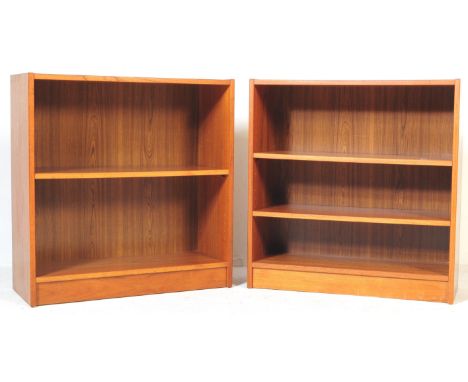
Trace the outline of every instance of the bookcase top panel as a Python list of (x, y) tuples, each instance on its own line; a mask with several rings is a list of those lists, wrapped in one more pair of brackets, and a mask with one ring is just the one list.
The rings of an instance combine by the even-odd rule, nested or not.
[(137, 77), (100, 76), (88, 75), (73, 75), (51, 74), (30, 73), (35, 80), (46, 80), (69, 81), (78, 81), (101, 82), (112, 82), (135, 83), (177, 84), (192, 85), (217, 85), (228, 86), (232, 84), (234, 80), (228, 79), (201, 79), (159, 78)]
[(461, 80), (458, 79), (442, 80), (284, 80), (252, 79), (253, 85), (288, 86), (453, 86)]

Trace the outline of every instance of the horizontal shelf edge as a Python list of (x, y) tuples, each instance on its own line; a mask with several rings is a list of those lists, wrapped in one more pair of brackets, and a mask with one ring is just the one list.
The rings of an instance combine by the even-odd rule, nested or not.
[(230, 171), (227, 169), (208, 169), (204, 170), (167, 170), (145, 171), (113, 171), (91, 172), (93, 171), (85, 172), (70, 172), (66, 171), (62, 172), (58, 171), (54, 172), (36, 172), (35, 179), (39, 180), (54, 179), (94, 179), (117, 178), (139, 178), (162, 177), (202, 176), (229, 175)]
[(344, 214), (343, 215), (322, 213), (306, 212), (284, 212), (268, 210), (253, 210), (253, 217), (279, 218), (284, 219), (313, 220), (322, 221), (352, 222), (361, 223), (390, 224), (412, 225), (427, 226), (435, 226), (450, 227), (450, 219), (411, 218), (383, 217), (376, 216), (374, 217)]
[(254, 85), (288, 86), (452, 86), (457, 83), (458, 79), (424, 80), (280, 80), (258, 79), (252, 79)]
[[(420, 264), (414, 263), (402, 264), (399, 271), (397, 263), (382, 262), (380, 270), (378, 262), (374, 261), (375, 268), (360, 268), (357, 263), (353, 264), (353, 260), (345, 259), (336, 259), (344, 263), (349, 262), (349, 267), (341, 266), (333, 266), (333, 258), (329, 259), (329, 264), (312, 264), (314, 259), (305, 259), (311, 263), (302, 265), (289, 262), (282, 263), (272, 262), (268, 257), (251, 263), (254, 269), (267, 269), (289, 271), (295, 271), (313, 273), (337, 274), (370, 277), (380, 277), (398, 279), (429, 280), (443, 282), (448, 282), (448, 274), (443, 274), (440, 270), (437, 272), (433, 270), (438, 266), (446, 267), (448, 273), (448, 264)], [(394, 269), (384, 269), (384, 267), (388, 267), (393, 264)], [(411, 266), (415, 268), (415, 272), (410, 270)], [(288, 257), (280, 254), (278, 257)], [(317, 261), (323, 260), (323, 256)], [(274, 254), (271, 258), (277, 257)]]
[(51, 74), (31, 73), (35, 80), (69, 81), (88, 82), (107, 82), (130, 83), (142, 83), (165, 84), (197, 85), (221, 85), (228, 86), (235, 80), (229, 79), (199, 79), (177, 78), (162, 78), (140, 77), (114, 76), (83, 75), (73, 75)]
[(403, 155), (400, 159), (398, 156), (392, 157), (377, 157), (355, 156), (323, 155), (305, 154), (293, 154), (269, 152), (258, 152), (253, 154), (253, 157), (257, 159), (282, 160), (301, 161), (329, 162), (344, 163), (382, 164), (407, 165), (432, 166), (451, 167), (453, 164), (451, 160), (437, 159), (428, 159), (406, 158)]
[(36, 283), (46, 283), (79, 280), (117, 277), (139, 275), (162, 273), (180, 272), (192, 270), (198, 270), (222, 268), (228, 268), (228, 262), (222, 261), (214, 261), (211, 263), (197, 264), (179, 265), (142, 268), (138, 269), (133, 269), (113, 271), (107, 271), (93, 272), (78, 274), (67, 274), (55, 276), (49, 276), (45, 275), (36, 277)]

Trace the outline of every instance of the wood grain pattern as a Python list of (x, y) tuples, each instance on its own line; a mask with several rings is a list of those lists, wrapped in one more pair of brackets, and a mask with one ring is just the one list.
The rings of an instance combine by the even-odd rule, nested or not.
[[(14, 224), (21, 224), (20, 230), (30, 229), (31, 242), (19, 242), (17, 233), (14, 237), (14, 246), (22, 245), (15, 272), (29, 278), (31, 294), (25, 297), (31, 305), (94, 298), (113, 297), (113, 288), (120, 289), (116, 295), (130, 295), (132, 290), (163, 292), (166, 287), (156, 283), (168, 281), (168, 290), (184, 290), (192, 285), (197, 287), (232, 286), (232, 219), (234, 80), (197, 80), (27, 74), (18, 78), (29, 78), (28, 91), (24, 93), (24, 82), (12, 88), (13, 110), (13, 128), (20, 127), (14, 139), (20, 141), (17, 152), (27, 176), (19, 171), (17, 210), (22, 218), (14, 217)], [(136, 282), (148, 281), (152, 286), (130, 287), (127, 277), (139, 277), (147, 271), (159, 276), (151, 278), (135, 278)], [(110, 288), (109, 292), (79, 291), (72, 288), (93, 288), (98, 285)], [(184, 274), (201, 276), (200, 282), (183, 282)], [(192, 273), (211, 268), (222, 267), (214, 273)], [(30, 246), (31, 261), (27, 264), (25, 244)], [(32, 212), (29, 219), (24, 219), (23, 207)], [(30, 185), (29, 194), (22, 194), (25, 183)], [(36, 283), (41, 289), (41, 297), (35, 297)], [(179, 276), (164, 275), (178, 270)], [(63, 281), (64, 292), (57, 289)], [(213, 274), (214, 280), (206, 280), (209, 274)]]
[(35, 80), (63, 81), (88, 82), (132, 83), (172, 84), (181, 84), (186, 85), (190, 84), (197, 85), (225, 85), (227, 86), (232, 84), (233, 80), (229, 79), (224, 80), (204, 79), (191, 79), (169, 78), (132, 77), (114, 76), (81, 75), (48, 74), (32, 73), (31, 74)]
[(59, 282), (42, 283), (38, 284), (38, 305), (52, 304), (108, 298), (124, 297), (160, 293), (184, 291), (192, 290), (224, 287), (226, 284), (226, 268), (210, 269), (139, 275), (105, 278), (90, 279)]
[(182, 252), (184, 253), (165, 254), (154, 256), (145, 256), (113, 257), (98, 259), (83, 260), (75, 259), (69, 261), (49, 263), (41, 270), (36, 279), (37, 283), (64, 281), (121, 276), (136, 275), (155, 273), (161, 273), (202, 269), (225, 268), (227, 263), (196, 252)]
[(323, 273), (355, 275), (425, 280), (448, 281), (448, 263), (407, 263), (348, 257), (335, 257), (331, 254), (327, 256), (324, 255), (320, 256), (308, 254), (302, 255), (290, 254), (286, 253), (273, 256), (269, 256), (253, 263), (254, 268), (285, 270)]
[(260, 139), (254, 143), (255, 152), (286, 151), (305, 153), (321, 153), (357, 155), (398, 155), (438, 160), (443, 159), (452, 154), (453, 110), (453, 86), (283, 86), (257, 86), (267, 114), (257, 128), (260, 129)]
[(148, 170), (162, 166), (187, 166), (196, 165), (197, 151), (197, 120), (196, 87), (188, 85), (164, 85), (89, 82), (49, 81), (36, 81), (36, 164), (38, 172), (44, 169), (60, 169), (116, 167)]
[(405, 263), (448, 264), (449, 227), (410, 226), (362, 223), (335, 222), (302, 220), (260, 218), (254, 218), (259, 234), (259, 238), (265, 255), (274, 255), (284, 253), (317, 256), (331, 256), (345, 258), (352, 258), (367, 259), (371, 261), (379, 260)]
[(254, 153), (253, 158), (263, 159), (284, 160), (315, 161), (322, 162), (349, 163), (381, 164), (385, 164), (419, 166), (452, 166), (452, 162), (451, 157), (446, 156), (446, 159), (440, 159), (420, 158), (412, 156), (392, 155), (378, 155), (366, 154), (356, 155), (344, 153), (339, 154), (329, 153), (317, 153), (311, 154), (287, 151), (272, 151), (274, 152)]
[(423, 166), (390, 166), (386, 165), (331, 163), (292, 161), (269, 161), (257, 160), (254, 167), (253, 171), (259, 173), (256, 184), (256, 192), (264, 196), (253, 205), (256, 210), (268, 207), (285, 204), (312, 206), (318, 206), (381, 209), (389, 209), (388, 214), (397, 214), (404, 215), (413, 211), (414, 215), (436, 216), (448, 220), (450, 212), (451, 168)]
[(280, 80), (258, 79), (251, 80), (254, 85), (288, 86), (361, 86), (365, 87), (372, 86), (454, 86), (457, 80), (382, 80)]
[(197, 213), (197, 250), (201, 252), (228, 263), (228, 272), (227, 287), (232, 286), (232, 183), (232, 179), (219, 177), (205, 178), (198, 188)]
[(455, 295), (458, 287), (458, 279), (459, 265), (458, 254), (459, 234), (461, 206), (459, 199), (461, 196), (461, 182), (458, 181), (461, 176), (461, 172), (459, 132), (460, 95), (460, 80), (455, 81), (454, 100), (453, 145), (453, 159), (451, 192), (451, 204), (450, 208), (451, 224), (450, 238), (449, 259), (450, 266), (449, 273), (449, 289), (448, 293), (449, 297), (449, 303), (453, 303), (455, 299)]
[(329, 206), (309, 206), (285, 204), (264, 208), (253, 212), (253, 217), (265, 217), (289, 219), (296, 219), (326, 221), (369, 223), (415, 225), (426, 226), (450, 226), (450, 219), (439, 214), (416, 211), (398, 210), (375, 208), (337, 207)]
[(452, 287), (455, 276), (455, 207), (454, 193), (458, 163), (458, 80), (399, 81), (300, 81), (250, 80), (248, 287), (345, 293), (452, 302)]
[[(37, 258), (38, 274), (43, 274), (42, 267), (48, 267), (50, 263), (69, 261), (80, 259), (100, 259), (110, 257), (155, 256), (175, 254), (196, 249), (198, 240), (197, 231), (198, 222), (197, 199), (197, 191), (208, 178), (184, 178), (75, 180), (43, 181), (36, 183)], [(206, 198), (216, 198), (216, 188)], [(218, 178), (218, 182), (222, 183), (222, 178)], [(220, 256), (216, 252), (213, 257)]]
[(255, 150), (254, 143), (259, 140), (260, 129), (255, 127), (261, 123), (262, 118), (266, 115), (263, 108), (263, 104), (259, 94), (254, 85), (254, 80), (250, 80), (249, 85), (249, 122), (248, 161), (248, 217), (247, 228), (248, 232), (247, 255), (247, 288), (253, 288), (253, 279), (252, 264), (255, 259), (264, 257), (265, 255), (260, 243), (258, 230), (253, 220), (253, 214), (254, 206), (265, 206), (266, 189), (264, 185), (257, 186), (258, 183), (263, 181), (258, 171), (254, 171), (254, 160), (253, 155)]
[[(234, 140), (234, 81), (229, 88), (221, 91), (207, 87), (200, 88), (199, 97), (199, 143), (201, 150), (198, 151), (198, 163), (210, 166), (220, 163), (229, 170), (229, 175), (225, 177), (215, 177), (207, 178), (200, 185), (198, 189), (198, 250), (202, 252), (229, 263), (227, 275), (227, 287), (232, 286), (232, 253), (233, 217), (232, 212), (233, 208)], [(224, 158), (220, 162), (218, 158)]]
[(11, 163), (12, 185), (12, 244), (13, 266), (13, 287), (20, 296), (31, 305), (35, 305), (36, 290), (35, 285), (35, 241), (34, 188), (34, 84), (29, 74), (11, 76)]
[(364, 296), (388, 297), (393, 298), (419, 300), (441, 302), (447, 302), (447, 295), (448, 283), (439, 281), (420, 280), (380, 277), (375, 277), (321, 273), (274, 270), (268, 269), (254, 269), (253, 287), (257, 288), (261, 288), (324, 293), (347, 294)]

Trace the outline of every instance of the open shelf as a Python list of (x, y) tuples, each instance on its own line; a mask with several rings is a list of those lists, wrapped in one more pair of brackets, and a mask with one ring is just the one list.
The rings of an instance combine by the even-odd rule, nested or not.
[(414, 156), (381, 154), (377, 155), (367, 154), (356, 154), (342, 153), (338, 154), (332, 153), (305, 153), (289, 151), (274, 151), (270, 152), (257, 152), (253, 154), (253, 157), (259, 159), (282, 160), (314, 161), (323, 162), (349, 163), (378, 164), (425, 166), (443, 166), (448, 167), (452, 166), (452, 162), (451, 157), (447, 155), (445, 158), (438, 158), (434, 159), (430, 158), (422, 158)]
[[(294, 159), (305, 160), (327, 160), (338, 162), (348, 161), (359, 163), (418, 164), (443, 165), (448, 166), (452, 158), (454, 115), (454, 83), (441, 82), (429, 84), (413, 84), (393, 86), (389, 84), (333, 85), (269, 85), (260, 83), (254, 86), (253, 99), (256, 112), (253, 114), (257, 139), (253, 143), (253, 153), (280, 155), (299, 155)], [(302, 155), (311, 155), (306, 159)]]
[(36, 281), (40, 286), (51, 282), (59, 288), (59, 282), (138, 276), (147, 277), (151, 274), (174, 272), (183, 279), (179, 272), (212, 270), (221, 268), (225, 278), (230, 264), (228, 236), (223, 234), (230, 227), (223, 222), (229, 214), (228, 206), (223, 203), (223, 197), (229, 184), (227, 177), (165, 177), (158, 178), (74, 179), (44, 180), (36, 183)]
[(361, 223), (349, 222), (303, 220), (258, 217), (253, 222), (253, 229), (257, 233), (256, 252), (252, 264), (253, 268), (282, 271), (309, 272), (373, 277), (383, 277), (444, 282), (448, 281), (448, 257), (449, 227)]
[(447, 167), (389, 165), (376, 164), (336, 163), (280, 160), (276, 161), (265, 160), (254, 164), (254, 185), (258, 191), (258, 197), (253, 199), (253, 216), (299, 219), (418, 225), (450, 226), (450, 202), (451, 168)]
[(294, 205), (285, 204), (265, 208), (253, 211), (253, 216), (258, 217), (264, 217), (290, 219), (319, 220), (331, 221), (354, 222), (369, 223), (394, 224), (432, 226), (450, 226), (450, 220), (448, 216), (443, 216), (428, 212), (422, 211), (412, 211), (377, 208), (336, 207), (332, 206), (314, 206)]
[(229, 169), (219, 169), (200, 166), (189, 166), (185, 167), (177, 167), (169, 168), (169, 167), (154, 169), (126, 169), (112, 168), (74, 169), (62, 170), (42, 169), (35, 174), (35, 179), (94, 179), (117, 178), (135, 178), (160, 177), (202, 176), (223, 175), (229, 175)]
[(185, 252), (183, 253), (168, 254), (156, 256), (123, 257), (117, 256), (99, 259), (90, 259), (72, 260), (47, 264), (44, 265), (36, 279), (38, 283), (78, 280), (86, 279), (148, 274), (153, 273), (160, 273), (193, 270), (219, 268), (227, 268), (228, 262), (214, 258), (195, 252)]
[(97, 178), (106, 177), (124, 177), (133, 172), (130, 176), (171, 176), (224, 174), (230, 167), (230, 145), (233, 138), (227, 132), (231, 129), (230, 112), (230, 81), (224, 81), (208, 83), (192, 81), (160, 82), (115, 81), (71, 80), (43, 76), (35, 82), (35, 167), (37, 179)]
[(308, 254), (304, 255), (300, 254), (291, 254), (288, 253), (265, 257), (252, 263), (254, 268), (296, 271), (367, 276), (398, 278), (405, 278), (421, 280), (448, 281), (448, 263), (404, 263), (393, 261), (388, 261), (369, 258), (357, 258), (328, 255), (316, 256)]

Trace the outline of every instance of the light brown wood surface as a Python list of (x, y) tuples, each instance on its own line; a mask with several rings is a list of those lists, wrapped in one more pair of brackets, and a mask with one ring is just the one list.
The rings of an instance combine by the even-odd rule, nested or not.
[(37, 285), (38, 305), (51, 304), (119, 297), (124, 297), (158, 293), (175, 292), (192, 290), (225, 287), (227, 275), (226, 268), (217, 268), (213, 269), (193, 270), (186, 271), (161, 273), (157, 273), (106, 278), (99, 278), (58, 282), (41, 283)]
[(122, 169), (118, 168), (114, 169), (110, 168), (98, 168), (88, 169), (84, 168), (80, 169), (71, 169), (58, 171), (47, 171), (47, 169), (41, 169), (41, 172), (36, 172), (35, 179), (95, 179), (118, 178), (144, 178), (167, 177), (196, 176), (223, 175), (229, 175), (229, 169), (218, 169), (201, 166), (191, 166), (189, 167), (176, 167), (172, 168), (168, 167), (144, 170), (138, 167), (133, 169)]
[[(227, 282), (228, 287), (232, 286), (233, 211), (234, 156), (234, 80), (226, 91), (219, 92), (203, 88), (199, 94), (199, 143), (203, 150), (198, 150), (198, 163), (208, 166), (214, 166), (220, 163), (229, 170), (229, 176), (205, 177), (200, 184), (198, 190), (197, 215), (198, 219), (197, 234), (197, 250), (228, 263)], [(221, 162), (217, 158), (222, 158)]]
[(390, 209), (368, 208), (321, 206), (315, 206), (293, 205), (287, 204), (268, 207), (253, 212), (253, 217), (265, 217), (289, 219), (319, 220), (332, 221), (370, 223), (391, 224), (417, 225), (426, 226), (450, 226), (450, 219), (447, 217), (421, 211), (394, 210)]
[(170, 78), (131, 77), (119, 76), (78, 75), (59, 74), (29, 73), (36, 80), (63, 81), (89, 82), (134, 83), (140, 84), (141, 83), (168, 84), (182, 84), (205, 85), (229, 85), (233, 83), (233, 80), (229, 79), (224, 80), (210, 79), (192, 79)]
[(36, 278), (38, 283), (109, 277), (134, 275), (154, 273), (161, 273), (199, 269), (223, 268), (227, 268), (227, 263), (214, 258), (209, 257), (197, 252), (183, 252), (185, 253), (163, 254), (156, 256), (147, 256), (111, 257), (99, 259), (92, 259), (86, 260), (76, 259), (60, 262), (55, 262), (47, 264), (41, 271)]
[(262, 252), (256, 254), (254, 262), (265, 257), (283, 253), (298, 254), (309, 254), (313, 256), (330, 256), (342, 258), (356, 258), (364, 260), (403, 263), (444, 264), (448, 267), (449, 227), (382, 224), (306, 220), (290, 219), (274, 219), (257, 217), (253, 220), (261, 243)]
[(357, 155), (350, 153), (342, 153), (338, 154), (332, 153), (316, 153), (312, 154), (288, 151), (274, 151), (270, 152), (261, 152), (252, 154), (254, 158), (280, 160), (289, 160), (312, 161), (325, 162), (348, 163), (386, 164), (402, 165), (437, 166), (452, 166), (451, 156), (444, 159), (419, 158), (414, 156), (392, 155), (388, 155), (380, 154), (376, 155), (368, 154), (363, 154)]
[(307, 254), (278, 254), (280, 255), (269, 256), (253, 263), (254, 268), (285, 270), (324, 273), (357, 275), (364, 276), (371, 276), (425, 280), (448, 281), (448, 263), (433, 263), (388, 261), (378, 259), (343, 256), (324, 255), (320, 256)]
[(254, 79), (250, 81), (255, 85), (287, 86), (365, 86), (363, 87), (370, 86), (454, 86), (457, 80), (447, 79), (449, 80), (373, 80), (282, 80), (260, 79)]
[[(449, 220), (450, 210), (451, 168), (426, 166), (397, 166), (389, 165), (291, 161), (272, 161), (257, 159), (253, 171), (259, 173), (255, 183), (257, 193), (263, 196), (252, 205), (255, 210), (282, 205), (299, 205), (337, 209), (343, 207), (342, 215), (347, 215), (347, 209), (356, 209), (355, 215), (360, 213), (368, 217), (411, 217), (435, 217), (440, 219)], [(339, 211), (333, 213), (339, 216)]]
[(274, 270), (268, 269), (253, 269), (253, 287), (258, 288), (275, 289), (296, 291), (330, 293), (339, 294), (347, 294), (363, 296), (388, 297), (393, 298), (430, 301), (443, 302), (447, 302), (447, 295), (448, 283), (440, 281), (420, 280), (407, 279), (383, 277), (375, 277), (322, 273)]
[(210, 94), (210, 100), (204, 103), (204, 109), (217, 108), (220, 99), (227, 90), (228, 86), (207, 86), (209, 90), (200, 90), (204, 86), (189, 84), (156, 84), (62, 81), (42, 81), (36, 81), (36, 93), (35, 112), (37, 149), (35, 154), (37, 171), (59, 172), (77, 169), (99, 169), (108, 168), (112, 171), (131, 169), (145, 171), (161, 167), (179, 167), (208, 166), (212, 168), (224, 169), (229, 168), (225, 155), (230, 153), (227, 130), (229, 115), (224, 113), (223, 125), (220, 121), (206, 122), (205, 114), (210, 112), (199, 113), (199, 93)]
[(35, 261), (34, 252), (35, 248), (34, 211), (35, 200), (34, 193), (34, 86), (31, 74), (11, 76), (11, 163), (12, 185), (12, 235), (13, 267), (13, 286), (16, 292), (30, 304), (35, 305), (36, 298), (35, 277)]
[(452, 181), (451, 188), (452, 192), (451, 197), (450, 213), (451, 221), (449, 259), (450, 268), (449, 271), (449, 288), (448, 295), (449, 303), (453, 303), (455, 299), (455, 295), (458, 287), (458, 282), (459, 262), (458, 257), (460, 229), (460, 224), (459, 222), (461, 210), (461, 204), (460, 200), (461, 196), (461, 183), (459, 180), (461, 173), (459, 131), (460, 96), (460, 80), (455, 81), (454, 100), (453, 153)]
[(380, 86), (258, 86), (259, 102), (266, 111), (257, 126), (259, 137), (254, 143), (254, 152), (288, 151), (313, 154), (326, 152), (338, 155), (342, 154), (359, 156), (400, 155), (404, 158), (409, 157), (425, 158), (445, 160), (452, 155), (453, 113), (454, 86)]

